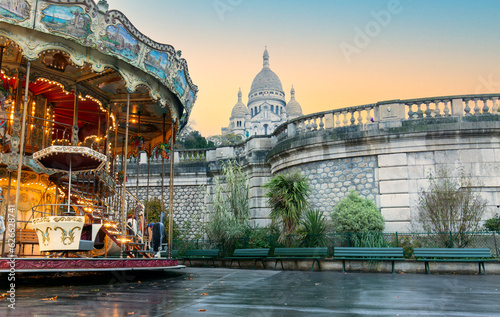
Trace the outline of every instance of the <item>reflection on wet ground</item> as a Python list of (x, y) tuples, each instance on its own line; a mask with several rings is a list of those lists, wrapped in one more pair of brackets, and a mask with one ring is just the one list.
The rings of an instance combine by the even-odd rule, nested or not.
[[(7, 300), (2, 300), (1, 316), (199, 316), (329, 316), (333, 315), (350, 316), (444, 316), (489, 316), (500, 315), (500, 276), (399, 274), (317, 272), (227, 269), (211, 268), (188, 268), (178, 271), (135, 276), (129, 273), (101, 274), (91, 274), (71, 278), (59, 276), (47, 278), (39, 278), (35, 276), (18, 281), (16, 292), (16, 310), (7, 309)], [(2, 291), (7, 286), (2, 284)]]

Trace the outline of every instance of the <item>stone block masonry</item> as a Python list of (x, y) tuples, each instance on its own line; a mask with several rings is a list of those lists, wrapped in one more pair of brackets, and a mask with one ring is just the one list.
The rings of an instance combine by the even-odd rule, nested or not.
[[(182, 186), (174, 186), (174, 192), (173, 207), (174, 215), (173, 219), (178, 226), (180, 231), (184, 234), (186, 239), (193, 239), (203, 233), (203, 226), (205, 214), (205, 194), (202, 187), (198, 185), (184, 185)], [(149, 190), (149, 199), (157, 198), (161, 199), (161, 186), (152, 186)], [(169, 186), (164, 186), (164, 198), (165, 202), (164, 209), (166, 214), (168, 214), (169, 206)], [(147, 187), (140, 187), (139, 192), (139, 201), (146, 201)]]
[(328, 216), (333, 211), (333, 207), (338, 203), (351, 191), (357, 191), (361, 196), (375, 201), (375, 197), (379, 194), (379, 188), (378, 183), (375, 179), (375, 173), (377, 164), (377, 160), (376, 156), (360, 157), (330, 160), (303, 164), (299, 169), (308, 180), (311, 190), (309, 198), (310, 207), (314, 209), (318, 209)]

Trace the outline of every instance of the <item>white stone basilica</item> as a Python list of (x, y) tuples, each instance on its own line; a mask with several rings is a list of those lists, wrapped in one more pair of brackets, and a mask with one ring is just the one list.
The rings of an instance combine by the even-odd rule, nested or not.
[(238, 93), (238, 101), (232, 110), (229, 125), (229, 127), (221, 129), (222, 135), (230, 133), (242, 136), (245, 139), (253, 135), (270, 135), (281, 124), (291, 119), (302, 116), (302, 110), (300, 105), (295, 99), (295, 91), (292, 85), (291, 94), (291, 100), (286, 104), (285, 96), (280, 79), (269, 67), (269, 55), (266, 47), (263, 56), (263, 68), (253, 80), (248, 98), (248, 103), (246, 107), (242, 100), (241, 88)]

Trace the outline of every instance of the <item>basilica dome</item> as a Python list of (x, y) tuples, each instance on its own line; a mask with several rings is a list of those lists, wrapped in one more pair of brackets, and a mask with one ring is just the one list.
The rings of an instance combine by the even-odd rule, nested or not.
[(242, 99), (242, 95), (241, 88), (238, 93), (238, 101), (233, 108), (231, 114), (231, 118), (244, 118), (249, 112), (248, 108), (243, 104)]
[(295, 91), (292, 85), (291, 94), (291, 99), (286, 106), (287, 118), (289, 120), (298, 117), (302, 116), (302, 110), (300, 105), (295, 99)]
[(266, 47), (264, 52), (263, 59), (264, 60), (262, 69), (257, 75), (254, 79), (252, 83), (251, 88), (249, 96), (258, 91), (265, 90), (272, 90), (276, 91), (283, 92), (282, 84), (278, 76), (270, 69), (269, 64), (269, 55)]

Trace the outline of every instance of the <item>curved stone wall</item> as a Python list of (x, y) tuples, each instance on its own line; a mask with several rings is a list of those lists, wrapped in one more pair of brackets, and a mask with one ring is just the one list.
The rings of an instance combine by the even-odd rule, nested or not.
[[(174, 208), (174, 214), (179, 208), (180, 225), (193, 214), (196, 219), (207, 219), (206, 214), (213, 177), (219, 175), (221, 161), (229, 159), (237, 159), (249, 174), (250, 186), (250, 207), (251, 221), (256, 227), (269, 223), (265, 191), (262, 187), (273, 175), (298, 169), (309, 179), (312, 190), (309, 201), (312, 207), (329, 214), (335, 205), (351, 190), (355, 190), (363, 196), (375, 201), (386, 221), (386, 231), (418, 231), (414, 221), (417, 211), (418, 193), (429, 185), (429, 176), (440, 168), (447, 169), (456, 177), (463, 173), (472, 176), (476, 185), (473, 190), (480, 193), (488, 202), (488, 211), (484, 219), (490, 218), (500, 209), (500, 170), (497, 159), (500, 155), (500, 118), (498, 111), (500, 95), (476, 95), (472, 96), (456, 96), (386, 102), (331, 111), (300, 117), (280, 126), (272, 136), (252, 137), (236, 147), (231, 147), (175, 153), (176, 173), (175, 192), (183, 193), (185, 187), (206, 185), (206, 191), (192, 202), (191, 210), (179, 205)], [(176, 193), (176, 199), (192, 199)]]

